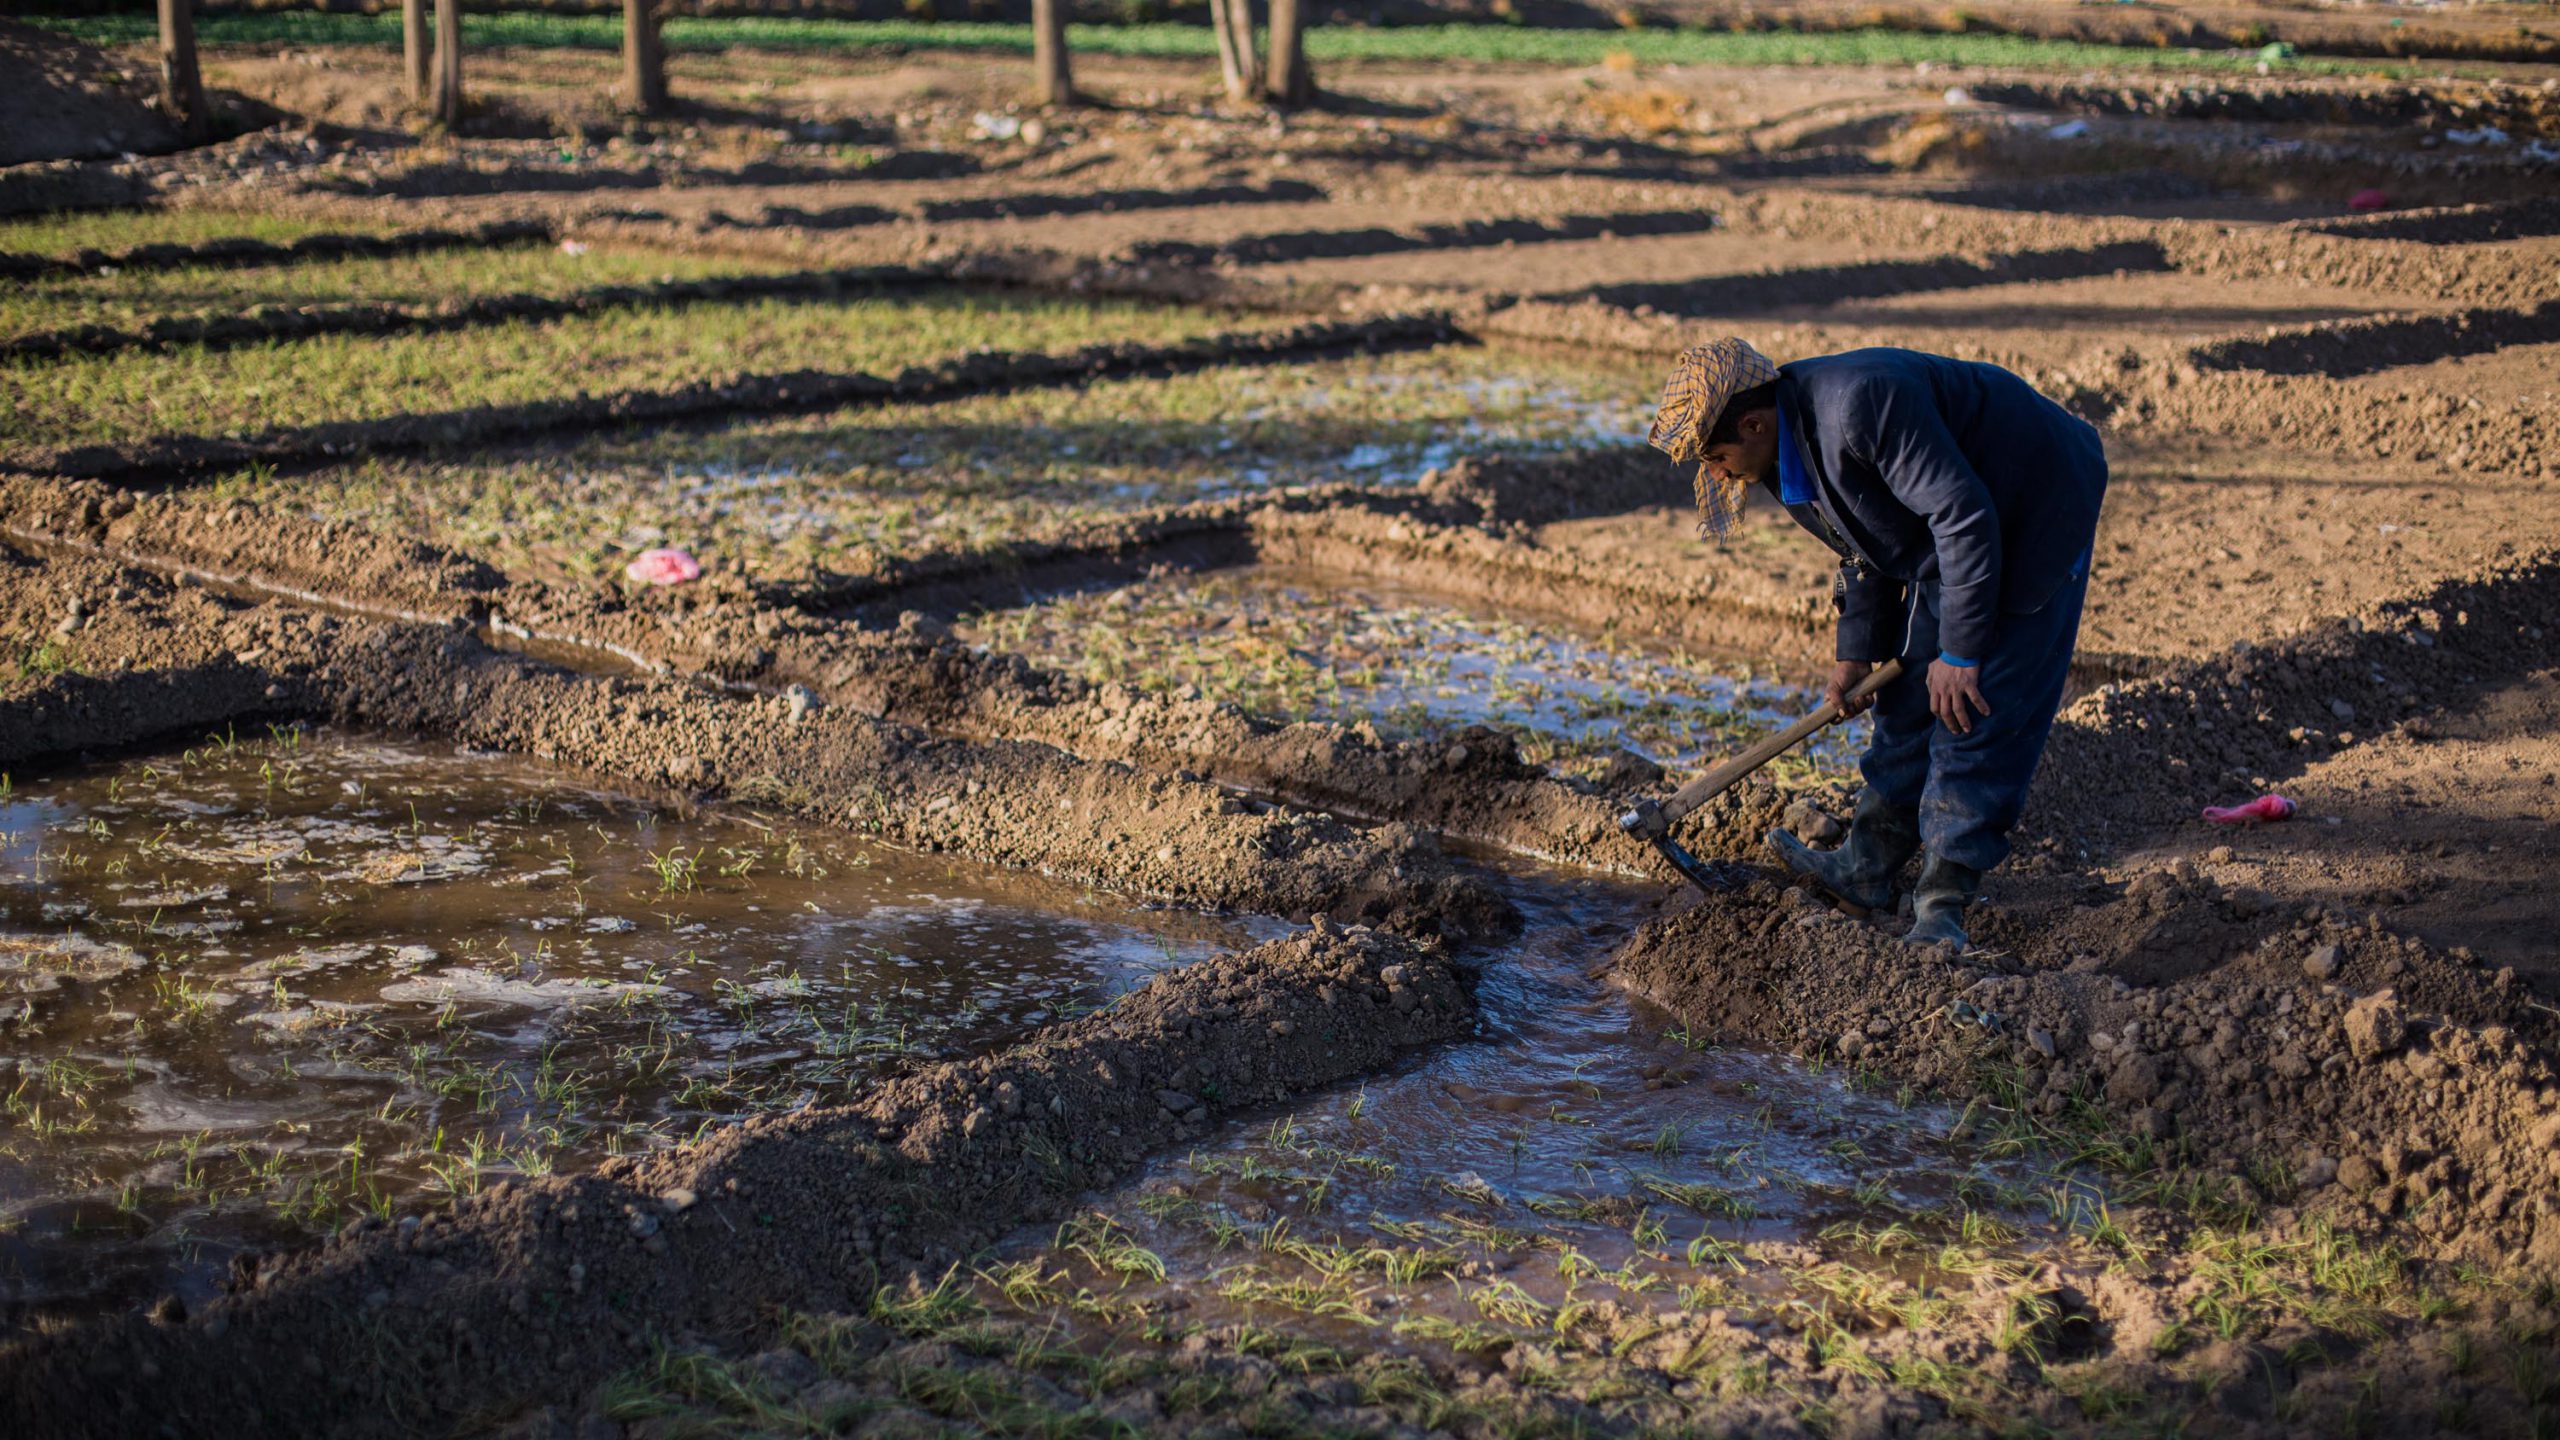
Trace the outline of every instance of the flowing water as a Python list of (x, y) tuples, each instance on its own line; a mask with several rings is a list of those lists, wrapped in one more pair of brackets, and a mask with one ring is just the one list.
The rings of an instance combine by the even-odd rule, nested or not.
[(749, 1112), (838, 1099), (882, 1073), (971, 1052), (1103, 1003), (1163, 968), (1279, 931), (1278, 923), (1160, 910), (954, 861), (890, 852), (830, 830), (728, 811), (685, 812), (589, 788), (523, 759), (326, 733), (279, 732), (251, 740), (226, 735), (186, 751), (13, 779), (0, 797), (0, 1334), (37, 1316), (127, 1303), (170, 1288), (201, 1296), (237, 1251), (288, 1242), (513, 1175), (579, 1167), (609, 1153), (669, 1144)]
[(1165, 1159), (1063, 1227), (1029, 1227), (999, 1248), (976, 1282), (987, 1302), (1083, 1333), (1275, 1332), (1349, 1350), (1486, 1356), (1523, 1343), (1569, 1345), (1592, 1324), (1622, 1339), (1628, 1314), (1724, 1312), (1809, 1333), (1895, 1314), (1905, 1323), (2027, 1273), (2039, 1253), (2100, 1211), (2086, 1178), (2062, 1179), (2044, 1159), (1980, 1134), (1979, 1119), (1777, 1056), (1692, 1046), (1673, 1021), (1593, 974), (1651, 897), (1600, 882), (1513, 871), (1510, 888), (1530, 920), (1525, 937), (1482, 969), (1483, 1036), (1433, 1053), (1408, 1069), (1324, 1096), (1284, 1117), (1232, 1124), (1199, 1150)]

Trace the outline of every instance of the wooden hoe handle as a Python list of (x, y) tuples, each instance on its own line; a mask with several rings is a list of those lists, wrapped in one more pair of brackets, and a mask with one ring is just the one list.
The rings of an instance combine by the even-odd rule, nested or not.
[[(1781, 732), (1767, 738), (1680, 789), (1659, 807), (1663, 825), (1677, 823), (1758, 769), (1820, 731), (1846, 718), (1842, 704), (1826, 702), (1822, 707)], [(1870, 697), (1905, 673), (1899, 658), (1881, 663), (1847, 693), (1846, 699), (1854, 702)]]

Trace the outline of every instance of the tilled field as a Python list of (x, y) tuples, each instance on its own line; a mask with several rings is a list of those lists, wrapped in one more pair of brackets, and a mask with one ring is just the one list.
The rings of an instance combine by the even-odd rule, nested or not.
[[(0, 1013), (7, 1016), (5, 1403), (25, 1433), (1787, 1433), (2545, 1433), (2560, 1420), (2560, 969), (2550, 957), (2552, 502), (2559, 187), (2510, 147), (2415, 144), (2431, 92), (2274, 80), (2164, 106), (2029, 74), (1341, 71), (1356, 104), (1270, 126), (1182, 99), (1199, 77), (1127, 60), (1098, 67), (1124, 104), (997, 140), (998, 76), (926, 55), (800, 84), (787, 57), (740, 58), (770, 115), (559, 141), (269, 133), (190, 155), (0, 173), (0, 198), (168, 188), (169, 209), (3, 223), (0, 491)], [(2114, 463), (2078, 682), (1975, 952), (1927, 954), (1760, 879), (1713, 899), (1679, 892), (1611, 817), (1805, 705), (1828, 644), (1823, 552), (1765, 515), (1711, 547), (1640, 430), (1670, 352), (1731, 330), (1781, 357), (1895, 343), (2006, 362), (2105, 427)], [(1772, 824), (1821, 833), (1842, 810), (1852, 734), (1700, 815), (1692, 848), (1747, 862)], [(321, 115), (392, 79), (349, 55), (323, 104), (272, 55), (212, 67)], [(2195, 810), (2277, 788), (2304, 802), (2285, 828), (2215, 832)], [(576, 116), (578, 99), (507, 58), (493, 115)], [(854, 93), (882, 116), (858, 168), (813, 134)], [(701, 578), (658, 589), (622, 569), (665, 544), (698, 554)], [(899, 927), (994, 906), (1017, 921), (913, 940)], [(2366, 173), (2401, 199), (2350, 216), (2347, 179)]]

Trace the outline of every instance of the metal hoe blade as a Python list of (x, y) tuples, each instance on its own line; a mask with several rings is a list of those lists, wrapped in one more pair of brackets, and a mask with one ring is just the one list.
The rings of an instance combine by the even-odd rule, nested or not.
[(1652, 842), (1669, 863), (1704, 894), (1715, 895), (1735, 889), (1739, 881), (1729, 867), (1721, 866), (1711, 869), (1668, 834), (1652, 837)]
[[(1842, 701), (1828, 701), (1816, 711), (1689, 783), (1665, 801), (1641, 800), (1617, 822), (1629, 837), (1650, 841), (1678, 872), (1710, 896), (1736, 888), (1748, 872), (1730, 865), (1710, 869), (1671, 837), (1669, 829), (1764, 765), (1825, 728), (1847, 718)], [(1903, 661), (1893, 658), (1876, 667), (1843, 697), (1853, 705), (1866, 700), (1904, 674)]]
[(1716, 895), (1736, 888), (1741, 880), (1734, 867), (1720, 865), (1712, 867), (1701, 861), (1669, 834), (1669, 820), (1658, 803), (1648, 799), (1620, 818), (1619, 823), (1624, 833), (1647, 841), (1685, 878), (1705, 894)]

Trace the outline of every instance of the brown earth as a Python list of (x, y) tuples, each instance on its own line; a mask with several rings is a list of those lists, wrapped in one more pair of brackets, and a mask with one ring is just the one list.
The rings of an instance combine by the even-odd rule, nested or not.
[[(2098, 9), (2059, 0), (2012, 0), (1951, 12), (1935, 6), (1844, 0), (1765, 0), (1671, 0), (1634, 9), (1582, 0), (1343, 0), (1310, 7), (1310, 23), (1365, 25), (1523, 23), (1543, 27), (1611, 29), (1646, 23), (1743, 30), (1891, 29), (1924, 32), (1967, 30), (2140, 46), (2252, 47), (2283, 40), (2307, 52), (2347, 55), (2461, 57), (2516, 60), (2551, 59), (2560, 43), (2548, 6), (2534, 2), (2453, 8), (2386, 2), (2347, 8), (2273, 1), (2233, 7), (2164, 0), (2127, 10)], [(813, 14), (852, 19), (895, 19), (914, 13), (884, 0), (700, 0), (696, 12), (707, 15)], [(970, 18), (1024, 22), (1031, 16), (1027, 0), (989, 0), (967, 8)], [(519, 8), (582, 14), (613, 13), (606, 0), (533, 0)], [(1198, 7), (1185, 3), (1163, 7), (1167, 18), (1199, 21)], [(292, 9), (292, 0), (249, 0), (246, 10)]]
[(149, 69), (127, 69), (99, 50), (50, 31), (0, 19), (0, 165), (168, 150), (178, 145), (178, 132), (152, 107), (153, 89)]
[[(2255, 892), (2224, 892), (2185, 866), (2147, 873), (2122, 894), (2034, 924), (2023, 907), (1983, 939), (2000, 950), (1963, 958), (1918, 953), (1866, 926), (1768, 887), (1736, 904), (1703, 904), (1646, 928), (1618, 957), (1623, 981), (1725, 1039), (1814, 1046), (1831, 1053), (2050, 1115), (2089, 1098), (2158, 1138), (2173, 1135), (2259, 1200), (2338, 1203), (2382, 1220), (2409, 1211), (2427, 1241), (2488, 1260), (2513, 1255), (2538, 1271), (2560, 1263), (2560, 1210), (2550, 1195), (2560, 1111), (2547, 1019), (2521, 1028), (2488, 1017), (2527, 1016), (2513, 971), (2488, 976), (2457, 958), (2310, 910), (2273, 913)], [(2350, 1157), (2364, 1160), (2343, 1196), (2322, 1196)], [(2231, 957), (2212, 968), (2172, 976), (2158, 962), (2183, 969), (2218, 949)], [(2245, 1176), (2256, 1160), (2273, 1161), (2278, 1181)], [(2340, 985), (2307, 979), (2314, 958)]]
[(2439, 714), (2395, 725), (2372, 742), (2312, 763), (2284, 787), (2319, 823), (2245, 832), (2190, 858), (2225, 883), (2256, 883), (2342, 908), (2377, 913), (2391, 928), (2531, 976), (2546, 1001), (2560, 1001), (2560, 977), (2552, 974), (2546, 884), (2560, 862), (2551, 819), (2560, 802), (2560, 677), (2543, 668), (2445, 707)]
[[(1063, 118), (1039, 145), (970, 139), (966, 123), (1019, 77), (928, 55), (788, 78), (766, 112), (588, 135), (599, 57), (494, 56), (492, 130), (428, 148), (322, 131), (162, 162), (45, 173), (45, 190), (155, 186), (298, 213), (454, 226), (503, 220), (834, 266), (935, 262), (984, 280), (1323, 314), (1357, 340), (1386, 317), (1431, 313), (1430, 334), (1667, 352), (1706, 330), (1749, 333), (1780, 357), (1903, 342), (2010, 362), (2105, 426), (2115, 466), (2075, 701), (2061, 717), (2017, 861), (1995, 878), (1974, 953), (1929, 954), (1767, 884), (1674, 904), (1619, 948), (1617, 978), (1705, 1035), (1841, 1059), (2039, 1120), (2096, 1116), (2288, 1222), (2326, 1217), (2442, 1255), (2560, 1268), (2551, 863), (2554, 582), (2550, 180), (2394, 129), (2533, 110), (2536, 75), (2490, 95), (2335, 83), (2204, 86), (2172, 105), (2057, 91), (2023, 101), (2099, 112), (2086, 143), (1946, 104), (1944, 89), (2017, 77), (1878, 74), (1569, 76), (1347, 68), (1328, 80), (1367, 102), (1275, 126), (1194, 106), (1200, 74), (1130, 61), (1089, 68), (1126, 108)], [(1407, 491), (1339, 487), (1136, 515), (1054, 542), (784, 584), (723, 575), (676, 594), (561, 589), (425, 544), (182, 491), (144, 492), (44, 472), (0, 480), (0, 762), (150, 742), (260, 715), (330, 717), (547, 757), (624, 783), (795, 810), (886, 838), (1189, 903), (1351, 923), (1182, 972), (1111, 1015), (1051, 1029), (1021, 1050), (903, 1080), (855, 1107), (744, 1126), (645, 1167), (515, 1188), (441, 1216), (252, 1267), (205, 1315), (130, 1319), (0, 1351), (22, 1429), (118, 1434), (146, 1396), (183, 1396), (181, 1428), (387, 1426), (385, 1406), (484, 1429), (526, 1405), (576, 1406), (655, 1341), (755, 1344), (764, 1305), (861, 1305), (870, 1281), (926, 1273), (1234, 1108), (1346, 1079), (1463, 1032), (1471, 1010), (1444, 954), (1516, 923), (1498, 886), (1450, 861), (1441, 837), (1598, 869), (1661, 873), (1609, 823), (1626, 793), (1545, 773), (1493, 733), (1428, 744), (1060, 676), (952, 641), (938, 622), (994, 593), (1260, 560), (1359, 574), (1814, 671), (1824, 651), (1825, 556), (1762, 513), (1720, 549), (1698, 542), (1673, 477), (1644, 451), (1598, 445), (1556, 457), (1471, 456)], [(317, 118), (384, 123), (389, 56), (214, 56), (217, 78)], [(1792, 798), (1760, 785), (1704, 814), (1691, 837), (1702, 854), (1747, 858)], [(1714, 109), (1704, 128), (1628, 136), (1588, 100), (1657, 82)], [(2393, 187), (2441, 206), (2349, 220), (2339, 178), (2385, 160)], [(2233, 833), (2195, 811), (2272, 788), (2304, 803), (2290, 825)], [(775, 79), (775, 60), (678, 59), (684, 82)], [(291, 1417), (250, 1376), (318, 1361)], [(748, 387), (693, 411), (765, 411), (791, 398)], [(883, 152), (866, 171), (830, 152), (855, 140)], [(396, 1364), (334, 1363), (377, 1339)], [(498, 430), (419, 442), (480, 450)]]

